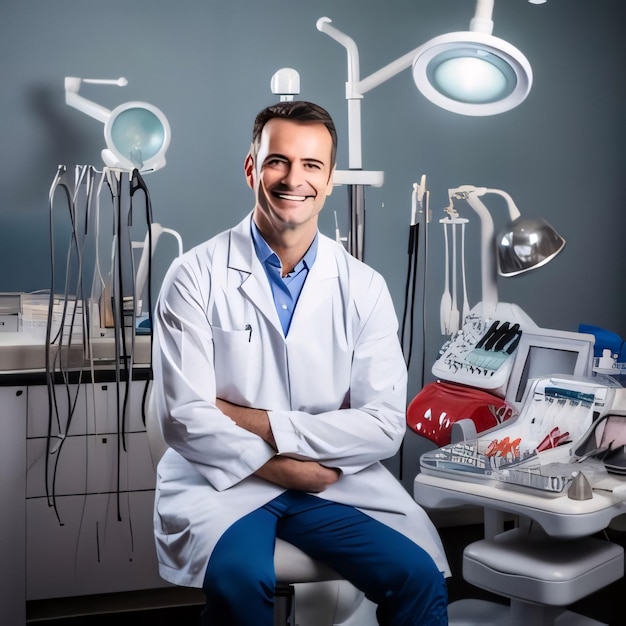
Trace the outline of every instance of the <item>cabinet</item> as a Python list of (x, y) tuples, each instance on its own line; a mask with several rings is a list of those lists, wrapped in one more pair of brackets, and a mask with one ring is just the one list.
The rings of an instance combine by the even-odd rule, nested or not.
[(24, 386), (0, 384), (0, 411), (2, 426), (0, 441), (0, 551), (0, 615), (12, 626), (26, 624), (26, 601), (157, 588), (171, 586), (159, 577), (152, 527), (155, 474), (142, 414), (145, 379), (130, 382), (123, 438), (119, 433), (122, 422), (122, 408), (126, 384), (100, 380), (113, 377), (110, 372), (95, 377), (95, 382), (55, 382), (49, 394), (44, 375), (28, 379)]
[(25, 574), (24, 544), (25, 540), (26, 510), (25, 502), (26, 430), (27, 388), (7, 386), (0, 388), (0, 422), (1, 426), (0, 445), (0, 614), (7, 624), (25, 624), (24, 586)]
[(152, 528), (155, 475), (142, 416), (142, 402), (146, 381), (133, 381), (129, 384), (126, 417), (122, 417), (126, 383), (55, 384), (50, 395), (47, 386), (28, 386), (26, 450), (26, 596), (28, 600), (153, 588), (165, 584), (158, 576)]

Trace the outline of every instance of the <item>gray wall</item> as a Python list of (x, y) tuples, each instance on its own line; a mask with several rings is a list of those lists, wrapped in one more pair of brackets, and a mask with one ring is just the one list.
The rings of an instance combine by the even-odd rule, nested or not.
[[(280, 67), (291, 66), (301, 72), (301, 97), (324, 104), (336, 119), (340, 136), (339, 167), (347, 167), (346, 53), (341, 46), (315, 29), (317, 18), (327, 16), (359, 45), (362, 77), (438, 34), (467, 28), (476, 4), (471, 0), (320, 0), (312, 3), (293, 0), (107, 0), (2, 0), (0, 7), (1, 126), (0, 187), (0, 292), (45, 289), (49, 285), (47, 194), (58, 164), (100, 164), (103, 125), (64, 104), (63, 77), (128, 77), (127, 88), (85, 86), (80, 93), (110, 108), (129, 100), (145, 100), (159, 107), (168, 116), (173, 136), (166, 168), (147, 176), (156, 221), (180, 231), (188, 248), (236, 222), (253, 206), (241, 172), (254, 113), (275, 100), (269, 89), (270, 76)], [(439, 333), (438, 312), (443, 285), (443, 236), (438, 221), (447, 202), (447, 188), (466, 183), (508, 190), (526, 216), (545, 216), (568, 241), (564, 252), (542, 270), (499, 281), (500, 300), (519, 304), (540, 326), (575, 331), (581, 322), (599, 325), (626, 337), (626, 300), (623, 293), (624, 167), (626, 80), (624, 76), (626, 6), (622, 0), (552, 0), (538, 7), (521, 0), (496, 0), (493, 32), (524, 51), (534, 69), (534, 86), (528, 99), (517, 109), (491, 118), (464, 117), (438, 109), (418, 93), (407, 70), (366, 95), (363, 104), (363, 168), (386, 171), (385, 186), (367, 191), (366, 260), (386, 276), (400, 314), (403, 304), (411, 185), (426, 173), (434, 220), (430, 227), (426, 283), (426, 355), (427, 370), (443, 340)], [(470, 301), (479, 300), (478, 220), (469, 216), (467, 255)], [(322, 228), (333, 235), (333, 211), (347, 215), (347, 190), (337, 187), (325, 211)], [(416, 336), (410, 395), (419, 390), (421, 337)], [(506, 215), (497, 196), (486, 197), (498, 227)]]

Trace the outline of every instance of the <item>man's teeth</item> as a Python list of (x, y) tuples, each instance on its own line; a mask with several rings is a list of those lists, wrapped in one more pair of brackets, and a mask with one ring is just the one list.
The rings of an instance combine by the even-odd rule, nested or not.
[(285, 194), (277, 193), (276, 195), (281, 199), (282, 199), (290, 201), (302, 201), (306, 200), (307, 196), (300, 196)]

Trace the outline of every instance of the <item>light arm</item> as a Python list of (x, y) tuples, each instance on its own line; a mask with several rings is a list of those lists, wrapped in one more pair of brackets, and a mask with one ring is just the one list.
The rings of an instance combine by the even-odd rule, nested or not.
[(353, 39), (331, 25), (331, 20), (327, 17), (323, 17), (318, 20), (316, 25), (319, 31), (325, 33), (344, 47), (347, 53), (347, 67), (346, 98), (348, 102), (348, 113), (349, 169), (362, 169), (361, 118), (361, 101), (363, 95), (410, 66), (422, 46), (419, 47), (387, 65), (364, 79), (360, 81), (359, 54), (357, 46)]
[(348, 151), (349, 169), (362, 169), (361, 124), (360, 101), (362, 96), (354, 86), (359, 82), (359, 56), (358, 49), (354, 40), (331, 25), (331, 20), (327, 17), (321, 17), (316, 24), (318, 30), (328, 35), (344, 47), (347, 53), (348, 79), (346, 85), (346, 97), (348, 101)]
[(477, 0), (477, 2), (474, 16), (470, 23), (470, 31), (486, 33), (487, 34), (492, 34), (493, 28), (493, 22), (492, 18), (494, 5), (494, 0)]
[(495, 233), (493, 220), (489, 211), (479, 197), (491, 193), (502, 196), (506, 201), (511, 221), (520, 217), (520, 213), (511, 196), (502, 190), (465, 185), (449, 190), (449, 197), (464, 198), (470, 206), (479, 216), (481, 225), (481, 275), (482, 297), (482, 315), (485, 320), (489, 319), (495, 312), (498, 303), (496, 263), (494, 239)]
[(518, 218), (519, 218), (521, 214), (511, 196), (506, 192), (502, 190), (497, 189), (487, 188), (484, 192), (485, 194), (488, 193), (499, 195), (506, 200), (507, 206), (509, 212), (510, 220), (513, 221)]
[(105, 124), (111, 115), (111, 110), (88, 99), (82, 96), (78, 93), (82, 83), (105, 84), (120, 86), (127, 86), (127, 79), (123, 77), (114, 80), (102, 79), (83, 79), (76, 77), (66, 77), (64, 83), (66, 104), (94, 118)]
[[(332, 25), (332, 20), (327, 17), (320, 17), (315, 25), (319, 31), (325, 33), (345, 48), (347, 53), (347, 69), (346, 98), (348, 102), (349, 169), (362, 169), (361, 114), (361, 100), (365, 94), (411, 66), (416, 58), (427, 47), (428, 43), (421, 45), (410, 51), (363, 79), (360, 78), (359, 54), (357, 46), (353, 39)], [(493, 28), (492, 16), (494, 0), (477, 0), (474, 16), (470, 23), (470, 31), (491, 35)]]

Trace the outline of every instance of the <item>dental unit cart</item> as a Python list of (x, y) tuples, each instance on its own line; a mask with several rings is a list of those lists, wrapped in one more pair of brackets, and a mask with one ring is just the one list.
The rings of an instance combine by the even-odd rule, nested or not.
[[(471, 544), (464, 550), (463, 575), (468, 582), (510, 599), (510, 607), (476, 600), (461, 600), (450, 606), (450, 626), (476, 624), (559, 626), (596, 626), (600, 623), (566, 610), (567, 605), (621, 578), (624, 572), (624, 552), (621, 546), (593, 537), (626, 512), (626, 390), (610, 377), (551, 376), (529, 380), (520, 415), (471, 439), (459, 440), (453, 432), (452, 443), (421, 456), (421, 471), (414, 480), (414, 498), (427, 509), (443, 509), (467, 505), (484, 507), (485, 539)], [(504, 532), (504, 519), (519, 515), (519, 527)], [(469, 616), (473, 612), (480, 616), (473, 622)]]

